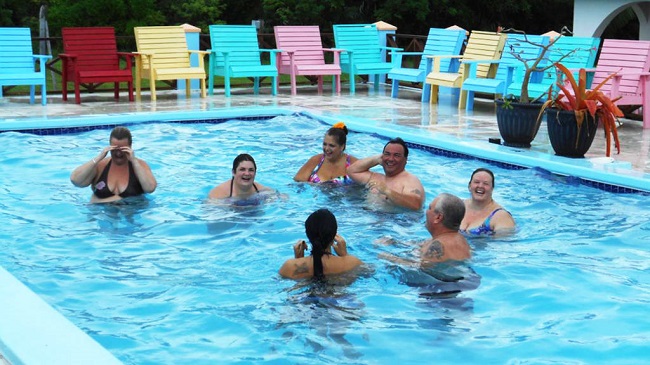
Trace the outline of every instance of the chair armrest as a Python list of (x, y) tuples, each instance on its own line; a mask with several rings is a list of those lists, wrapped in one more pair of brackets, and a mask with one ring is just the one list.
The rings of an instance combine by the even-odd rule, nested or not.
[(74, 54), (68, 54), (62, 53), (58, 55), (58, 56), (63, 59), (73, 59), (78, 57), (78, 55)]
[(34, 59), (45, 60), (51, 59), (53, 57), (50, 55), (39, 55), (35, 54), (33, 55)]
[(426, 55), (425, 57), (430, 59), (439, 58), (456, 58), (460, 59), (464, 56), (460, 55)]
[(210, 53), (211, 52), (206, 51), (194, 50), (188, 50), (189, 53), (192, 54), (206, 55)]
[(132, 52), (117, 52), (118, 57), (131, 58), (135, 57), (134, 53)]
[(325, 52), (331, 52), (338, 53), (336, 52), (340, 53), (344, 51), (345, 50), (333, 48), (323, 48), (322, 51)]
[(278, 49), (260, 49), (259, 51), (262, 53), (270, 53), (272, 56), (274, 53), (278, 53), (282, 51)]
[(404, 56), (423, 56), (425, 55), (424, 52), (405, 52), (400, 51), (394, 53), (397, 54)]

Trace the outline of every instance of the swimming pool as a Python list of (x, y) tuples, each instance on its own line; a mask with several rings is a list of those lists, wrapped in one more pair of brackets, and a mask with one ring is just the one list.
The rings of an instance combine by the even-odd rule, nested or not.
[[(330, 189), (291, 182), (292, 175), (308, 157), (318, 152), (327, 125), (300, 115), (211, 123), (145, 123), (131, 126), (136, 154), (150, 163), (160, 186), (150, 197), (127, 204), (99, 206), (87, 204), (91, 190), (74, 188), (68, 181), (70, 171), (106, 145), (108, 129), (52, 136), (12, 133), (0, 133), (0, 164), (7, 173), (0, 174), (0, 216), (5, 225), (0, 251), (0, 264), (126, 363), (373, 363), (433, 361), (447, 363), (559, 362), (564, 363), (622, 362), (637, 363), (645, 361), (650, 326), (645, 318), (650, 297), (647, 243), (650, 239), (650, 208), (643, 194), (612, 194), (534, 169), (514, 170), (490, 165), (497, 175), (495, 198), (514, 213), (521, 229), (512, 237), (471, 240), (474, 251), (473, 268), (481, 278), (479, 287), (449, 299), (428, 298), (416, 284), (423, 280), (416, 271), (398, 268), (376, 257), (381, 252), (407, 255), (411, 248), (378, 246), (373, 240), (388, 235), (402, 242), (427, 237), (422, 213), (387, 214), (365, 209), (361, 189)], [(276, 270), (292, 255), (291, 244), (303, 236), (303, 223), (308, 213), (319, 207), (329, 207), (336, 215), (351, 252), (367, 263), (368, 269), (354, 282), (322, 288), (279, 279)], [(258, 181), (286, 195), (264, 205), (242, 208), (218, 207), (204, 202), (209, 189), (229, 177), (232, 160), (239, 152), (251, 153), (258, 163)], [(412, 149), (407, 168), (422, 178), (429, 202), (437, 192), (447, 191), (467, 198), (466, 184), (472, 170), (486, 162), (433, 155), (426, 150)], [(348, 152), (360, 157), (380, 152), (384, 138), (356, 132), (348, 136)]]

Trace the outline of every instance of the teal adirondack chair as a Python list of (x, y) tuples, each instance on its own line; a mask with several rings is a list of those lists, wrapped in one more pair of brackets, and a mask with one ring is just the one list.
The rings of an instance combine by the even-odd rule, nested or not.
[[(40, 85), (41, 89), (41, 104), (45, 106), (47, 102), (46, 93), (46, 84), (45, 61), (52, 57), (48, 55), (34, 55), (32, 49), (32, 40), (29, 28), (0, 28), (0, 98), (2, 98), (2, 87), (7, 85), (11, 86), (24, 85), (30, 85), (30, 103), (34, 105), (35, 99), (35, 92), (36, 86)], [(40, 63), (39, 71), (35, 69), (36, 62)]]
[[(515, 54), (523, 60), (530, 61), (537, 59), (543, 50), (542, 46), (549, 45), (549, 37), (536, 35), (508, 34), (505, 46), (500, 60), (471, 60), (463, 62), (470, 65), (469, 77), (463, 81), (462, 90), (467, 92), (467, 101), (465, 106), (467, 111), (473, 110), (474, 94), (476, 92), (494, 94), (496, 98), (503, 95), (507, 92), (508, 86), (512, 83), (515, 70), (524, 67), (523, 62), (518, 59)], [(482, 78), (476, 77), (477, 73), (477, 67), (482, 64), (497, 64), (498, 66), (496, 74), (494, 78)]]
[[(209, 65), (209, 94), (213, 96), (214, 76), (224, 76), (225, 94), (228, 98), (231, 94), (231, 78), (254, 77), (254, 94), (259, 94), (260, 78), (271, 77), (272, 96), (277, 94), (277, 85), (278, 71), (276, 65), (277, 49), (260, 49), (256, 29), (254, 25), (210, 25), (209, 30), (211, 42)], [(261, 56), (264, 52), (270, 54), (270, 64), (262, 64)]]
[[(465, 31), (448, 29), (430, 28), (423, 52), (392, 52), (394, 66), (387, 75), (392, 81), (392, 88), (391, 97), (398, 98), (399, 81), (418, 83), (424, 83), (427, 74), (431, 73), (432, 67), (432, 59), (425, 56), (440, 55), (459, 55), (466, 37)], [(441, 60), (441, 72), (458, 72), (458, 63), (456, 58), (446, 58)], [(408, 68), (402, 66), (402, 61), (404, 56), (421, 56), (418, 68)], [(422, 102), (428, 101), (430, 95), (430, 84), (423, 84)]]
[[(600, 43), (600, 39), (591, 37), (578, 37), (562, 36), (548, 50), (546, 57), (550, 65), (560, 60), (563, 65), (570, 69), (591, 68), (594, 66)], [(557, 79), (555, 69), (552, 67), (542, 73), (542, 77), (537, 82), (532, 79), (528, 86), (528, 90), (530, 98), (537, 98), (548, 92), (549, 88), (557, 89), (556, 83)], [(515, 69), (514, 81), (507, 87), (507, 95), (520, 96), (522, 81), (524, 71), (522, 67)]]
[(380, 45), (379, 33), (375, 24), (345, 24), (343, 25), (334, 25), (333, 28), (336, 48), (342, 50), (341, 59), (341, 66), (342, 72), (350, 74), (350, 94), (355, 94), (355, 79), (356, 75), (374, 75), (374, 89), (378, 91), (379, 81), (379, 75), (386, 74), (393, 68), (392, 62), (385, 62), (382, 58), (382, 50), (393, 51), (402, 50), (398, 48), (384, 47)]

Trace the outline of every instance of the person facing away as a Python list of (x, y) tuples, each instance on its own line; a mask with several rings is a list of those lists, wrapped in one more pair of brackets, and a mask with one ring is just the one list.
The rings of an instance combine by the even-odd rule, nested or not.
[[(369, 189), (370, 193), (379, 198), (384, 203), (413, 210), (418, 210), (422, 208), (425, 197), (425, 192), (421, 181), (414, 175), (405, 170), (409, 152), (406, 143), (399, 137), (390, 140), (384, 147), (382, 154), (361, 159), (354, 163), (347, 169), (351, 178), (358, 183), (365, 184)], [(373, 172), (369, 169), (380, 164), (384, 170), (384, 174)]]
[(211, 189), (209, 196), (210, 199), (219, 199), (236, 197), (237, 198), (246, 198), (264, 191), (271, 191), (271, 189), (259, 183), (255, 182), (256, 173), (257, 169), (255, 161), (251, 155), (243, 153), (238, 155), (233, 161), (232, 172), (232, 178)]
[(516, 224), (511, 214), (495, 201), (493, 199), (492, 195), (495, 185), (495, 181), (493, 172), (485, 168), (478, 168), (472, 174), (468, 185), (468, 189), (471, 197), (465, 200), (466, 213), (461, 223), (461, 232), (471, 235), (492, 235), (496, 233), (512, 232)]
[(357, 158), (345, 153), (348, 130), (344, 123), (338, 122), (331, 127), (326, 133), (323, 139), (322, 147), (323, 153), (312, 156), (299, 170), (294, 177), (294, 180), (300, 182), (325, 183), (330, 183), (340, 185), (345, 185), (355, 183), (348, 175), (347, 168), (358, 159)]
[(425, 213), (426, 220), (425, 227), (431, 236), (420, 244), (419, 251), (419, 261), (401, 258), (388, 254), (380, 254), (380, 257), (387, 259), (395, 263), (421, 267), (431, 267), (443, 262), (454, 261), (464, 261), (471, 258), (471, 249), (465, 237), (458, 231), (465, 212), (465, 205), (461, 199), (449, 193), (441, 193), (430, 203)]
[(423, 264), (444, 262), (449, 260), (460, 261), (466, 260), (471, 258), (471, 251), (466, 239), (459, 231), (460, 226), (465, 213), (465, 205), (461, 199), (451, 194), (445, 193), (441, 193), (431, 202), (425, 213), (426, 217), (425, 227), (431, 235), (430, 239), (426, 240), (420, 249), (421, 260)]
[[(341, 235), (337, 234), (337, 222), (335, 217), (328, 209), (319, 209), (311, 214), (305, 222), (305, 231), (312, 248), (310, 257), (303, 256), (307, 247), (305, 240), (299, 240), (293, 247), (295, 258), (287, 260), (278, 271), (282, 277), (293, 279), (301, 279), (314, 277), (320, 279), (327, 275), (340, 274), (354, 269), (362, 264), (358, 258), (348, 254), (346, 241)], [(332, 247), (336, 254), (332, 254)]]
[[(86, 187), (91, 185), (93, 193), (90, 203), (99, 203), (116, 201), (128, 197), (141, 195), (145, 193), (151, 193), (157, 188), (157, 182), (149, 166), (144, 160), (136, 158), (132, 146), (132, 135), (127, 127), (118, 126), (111, 131), (108, 146), (104, 147), (100, 153), (89, 161), (79, 166), (72, 171), (70, 179), (73, 184), (78, 187)], [(106, 158), (109, 153), (110, 157)]]

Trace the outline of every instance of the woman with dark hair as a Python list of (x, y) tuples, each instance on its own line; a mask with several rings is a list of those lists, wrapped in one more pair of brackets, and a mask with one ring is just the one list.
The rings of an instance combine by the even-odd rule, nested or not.
[[(86, 187), (91, 185), (93, 192), (90, 203), (100, 203), (116, 201), (125, 198), (153, 192), (157, 186), (157, 182), (148, 164), (143, 160), (135, 157), (135, 153), (132, 147), (132, 135), (128, 128), (120, 126), (113, 128), (109, 137), (109, 145), (103, 148), (98, 155), (75, 169), (70, 176), (71, 182), (78, 187)], [(110, 158), (106, 158), (110, 154)]]
[(345, 184), (350, 184), (354, 183), (347, 174), (347, 167), (358, 159), (345, 153), (348, 130), (344, 123), (338, 122), (331, 127), (326, 133), (324, 137), (322, 147), (323, 153), (312, 156), (300, 169), (294, 177), (295, 181), (303, 182), (322, 183)]
[(240, 154), (233, 160), (232, 174), (232, 178), (224, 182), (212, 189), (209, 193), (209, 198), (214, 199), (230, 198), (234, 197), (239, 198), (246, 198), (263, 191), (271, 191), (271, 189), (261, 184), (255, 182), (256, 173), (257, 169), (256, 164), (252, 156), (248, 154)]
[[(311, 214), (305, 222), (305, 232), (312, 247), (311, 256), (303, 257), (308, 244), (303, 240), (299, 240), (293, 247), (295, 258), (287, 260), (280, 269), (279, 274), (286, 278), (301, 279), (314, 277), (320, 279), (327, 275), (337, 274), (349, 271), (363, 264), (359, 259), (347, 253), (346, 241), (337, 232), (337, 222), (335, 217), (328, 209), (319, 209)], [(332, 254), (332, 247), (337, 256)]]
[(461, 232), (472, 235), (491, 235), (496, 233), (512, 231), (515, 226), (515, 222), (510, 213), (492, 199), (492, 195), (495, 185), (494, 173), (490, 170), (485, 168), (478, 168), (472, 174), (468, 186), (471, 197), (464, 201), (466, 209), (465, 214), (460, 227)]

